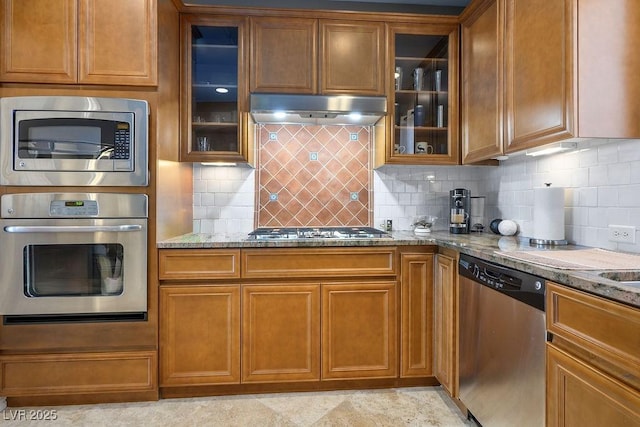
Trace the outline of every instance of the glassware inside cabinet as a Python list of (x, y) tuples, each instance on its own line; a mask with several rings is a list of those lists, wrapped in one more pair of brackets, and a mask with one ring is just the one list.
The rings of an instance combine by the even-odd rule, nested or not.
[(192, 128), (191, 138), (191, 151), (238, 152), (238, 27), (192, 25), (191, 60), (191, 95)]
[(449, 72), (448, 49), (448, 35), (439, 35), (396, 34), (395, 45), (395, 80), (394, 125), (394, 154), (410, 154), (421, 155), (448, 154), (448, 117), (449, 105), (448, 78)]

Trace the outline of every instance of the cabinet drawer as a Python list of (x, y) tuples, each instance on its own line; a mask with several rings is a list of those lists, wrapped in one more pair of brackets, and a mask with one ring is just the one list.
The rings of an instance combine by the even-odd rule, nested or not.
[(195, 280), (202, 279), (219, 279), (240, 278), (240, 250), (227, 250), (205, 249), (194, 250), (188, 249), (163, 249), (159, 251), (159, 280), (189, 279)]
[(395, 247), (367, 248), (331, 248), (297, 249), (243, 249), (242, 276), (246, 278), (276, 277), (280, 278), (315, 277), (342, 277), (346, 276), (367, 277), (396, 274), (396, 251)]
[(616, 365), (624, 368), (636, 376), (640, 375), (640, 310), (575, 290), (549, 283), (547, 287), (547, 314), (546, 319), (548, 331), (571, 342), (589, 352)]
[(0, 394), (5, 396), (50, 395), (76, 393), (92, 393), (140, 391), (152, 391), (157, 389), (157, 357), (154, 351), (142, 352), (95, 353), (77, 354), (23, 355), (2, 356), (0, 362), (2, 376)]

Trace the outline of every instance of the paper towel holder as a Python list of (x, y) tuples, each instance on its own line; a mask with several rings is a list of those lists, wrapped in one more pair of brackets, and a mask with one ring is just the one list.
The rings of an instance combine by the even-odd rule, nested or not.
[[(544, 239), (530, 238), (529, 243), (530, 241), (530, 245), (533, 245), (538, 247), (543, 246), (559, 246), (568, 245), (568, 241), (566, 239), (552, 240)], [(551, 183), (544, 183), (545, 187), (551, 187)]]

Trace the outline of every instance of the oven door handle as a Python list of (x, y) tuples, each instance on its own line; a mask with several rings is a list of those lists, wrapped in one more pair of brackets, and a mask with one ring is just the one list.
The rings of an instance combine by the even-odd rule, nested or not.
[(101, 226), (8, 226), (4, 227), (4, 231), (10, 233), (49, 233), (72, 232), (130, 232), (142, 230), (143, 226), (135, 224), (129, 224), (125, 225)]

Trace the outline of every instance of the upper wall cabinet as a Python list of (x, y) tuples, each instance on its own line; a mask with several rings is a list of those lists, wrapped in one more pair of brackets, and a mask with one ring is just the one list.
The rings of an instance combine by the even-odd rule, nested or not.
[(2, 27), (0, 49), (0, 81), (4, 82), (126, 85), (157, 86), (157, 0), (2, 0), (1, 19)]
[(252, 18), (251, 67), (250, 92), (278, 92), (282, 93), (383, 95), (385, 70), (384, 53), (384, 25), (377, 22), (326, 20), (299, 18), (265, 17)]
[(459, 164), (458, 113), (458, 54), (459, 34), (457, 24), (432, 24), (428, 25), (398, 24), (389, 24), (387, 29), (389, 53), (388, 63), (393, 65), (388, 68), (389, 93), (393, 95), (394, 103), (389, 105), (389, 113), (385, 119), (388, 135), (385, 141), (376, 140), (376, 166), (383, 164)]
[(248, 139), (244, 133), (247, 99), (247, 62), (245, 44), (247, 28), (246, 18), (196, 15), (183, 15), (181, 22), (182, 51), (181, 56), (181, 119), (180, 160), (185, 161), (208, 161), (243, 162), (248, 160)]
[(640, 81), (636, 77), (640, 64), (640, 57), (636, 53), (640, 47), (640, 3), (635, 0), (604, 2), (597, 0), (480, 0), (472, 3), (462, 17), (463, 81), (462, 103), (463, 163), (470, 163), (571, 138), (640, 138), (640, 102)]

